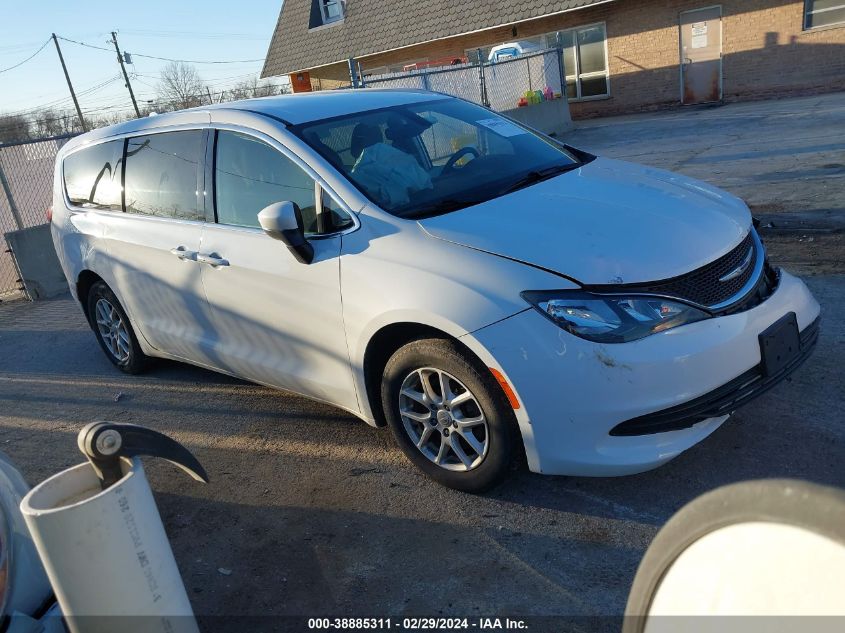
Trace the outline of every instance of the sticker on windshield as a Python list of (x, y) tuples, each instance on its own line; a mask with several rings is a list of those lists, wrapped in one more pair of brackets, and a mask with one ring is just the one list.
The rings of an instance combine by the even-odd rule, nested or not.
[(476, 121), (476, 123), (485, 127), (491, 130), (497, 134), (504, 137), (510, 137), (523, 134), (527, 134), (527, 131), (512, 123), (506, 120), (497, 118), (490, 118)]

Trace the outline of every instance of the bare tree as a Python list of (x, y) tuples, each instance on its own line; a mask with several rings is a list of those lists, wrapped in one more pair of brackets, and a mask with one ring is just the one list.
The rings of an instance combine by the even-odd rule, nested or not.
[(194, 66), (183, 62), (171, 62), (161, 71), (161, 77), (158, 87), (158, 97), (162, 103), (173, 109), (183, 109), (197, 106), (202, 103), (202, 95), (205, 91), (204, 84)]
[(0, 143), (27, 140), (32, 137), (32, 131), (29, 119), (24, 115), (4, 115), (0, 114)]
[(39, 137), (54, 136), (75, 132), (82, 132), (79, 123), (78, 118), (75, 112), (65, 110), (61, 111), (57, 111), (51, 108), (36, 111), (31, 117), (32, 123), (34, 129), (35, 135)]
[(237, 100), (258, 97), (264, 97), (278, 94), (277, 87), (271, 83), (266, 81), (261, 81), (256, 77), (240, 82), (225, 93), (225, 100)]

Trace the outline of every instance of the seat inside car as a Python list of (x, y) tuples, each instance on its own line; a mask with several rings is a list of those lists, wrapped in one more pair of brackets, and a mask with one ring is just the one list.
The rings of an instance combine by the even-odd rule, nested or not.
[(392, 146), (414, 157), (423, 169), (428, 169), (425, 160), (421, 154), (420, 150), (419, 137), (431, 124), (425, 125), (426, 122), (420, 119), (421, 125), (394, 114), (389, 116), (387, 120), (387, 126), (385, 130), (385, 137), (391, 142)]
[(368, 123), (361, 122), (357, 124), (353, 130), (351, 137), (351, 152), (356, 161), (358, 160), (365, 149), (369, 147), (384, 141), (382, 133), (379, 127)]

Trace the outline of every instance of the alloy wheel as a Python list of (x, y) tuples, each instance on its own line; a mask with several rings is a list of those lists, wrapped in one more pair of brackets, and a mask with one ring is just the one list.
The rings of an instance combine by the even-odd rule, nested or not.
[(101, 337), (111, 355), (120, 363), (129, 361), (131, 345), (128, 331), (119, 313), (111, 303), (106, 298), (98, 298), (95, 307), (95, 317), (98, 330)]
[(447, 470), (462, 472), (472, 470), (481, 464), (487, 454), (489, 442), (488, 423), (476, 398), (462, 382), (447, 372), (434, 368), (427, 367), (414, 370), (403, 381), (399, 396), (399, 410), (404, 428), (413, 443), (423, 455), (438, 466)]

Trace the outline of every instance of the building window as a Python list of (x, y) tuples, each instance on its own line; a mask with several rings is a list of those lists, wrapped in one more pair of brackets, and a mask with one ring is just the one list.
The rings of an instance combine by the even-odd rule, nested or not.
[(344, 0), (318, 0), (318, 2), (322, 18), (322, 23), (327, 24), (338, 21), (343, 19), (344, 15)]
[(804, 29), (810, 29), (834, 25), (845, 24), (845, 0), (805, 0), (805, 8)]
[[(566, 78), (567, 97), (571, 100), (578, 100), (605, 97), (609, 95), (609, 76), (606, 49), (606, 26), (602, 23), (560, 32)], [(555, 38), (555, 34), (550, 34), (547, 39)], [(550, 41), (551, 47), (556, 44)]]

